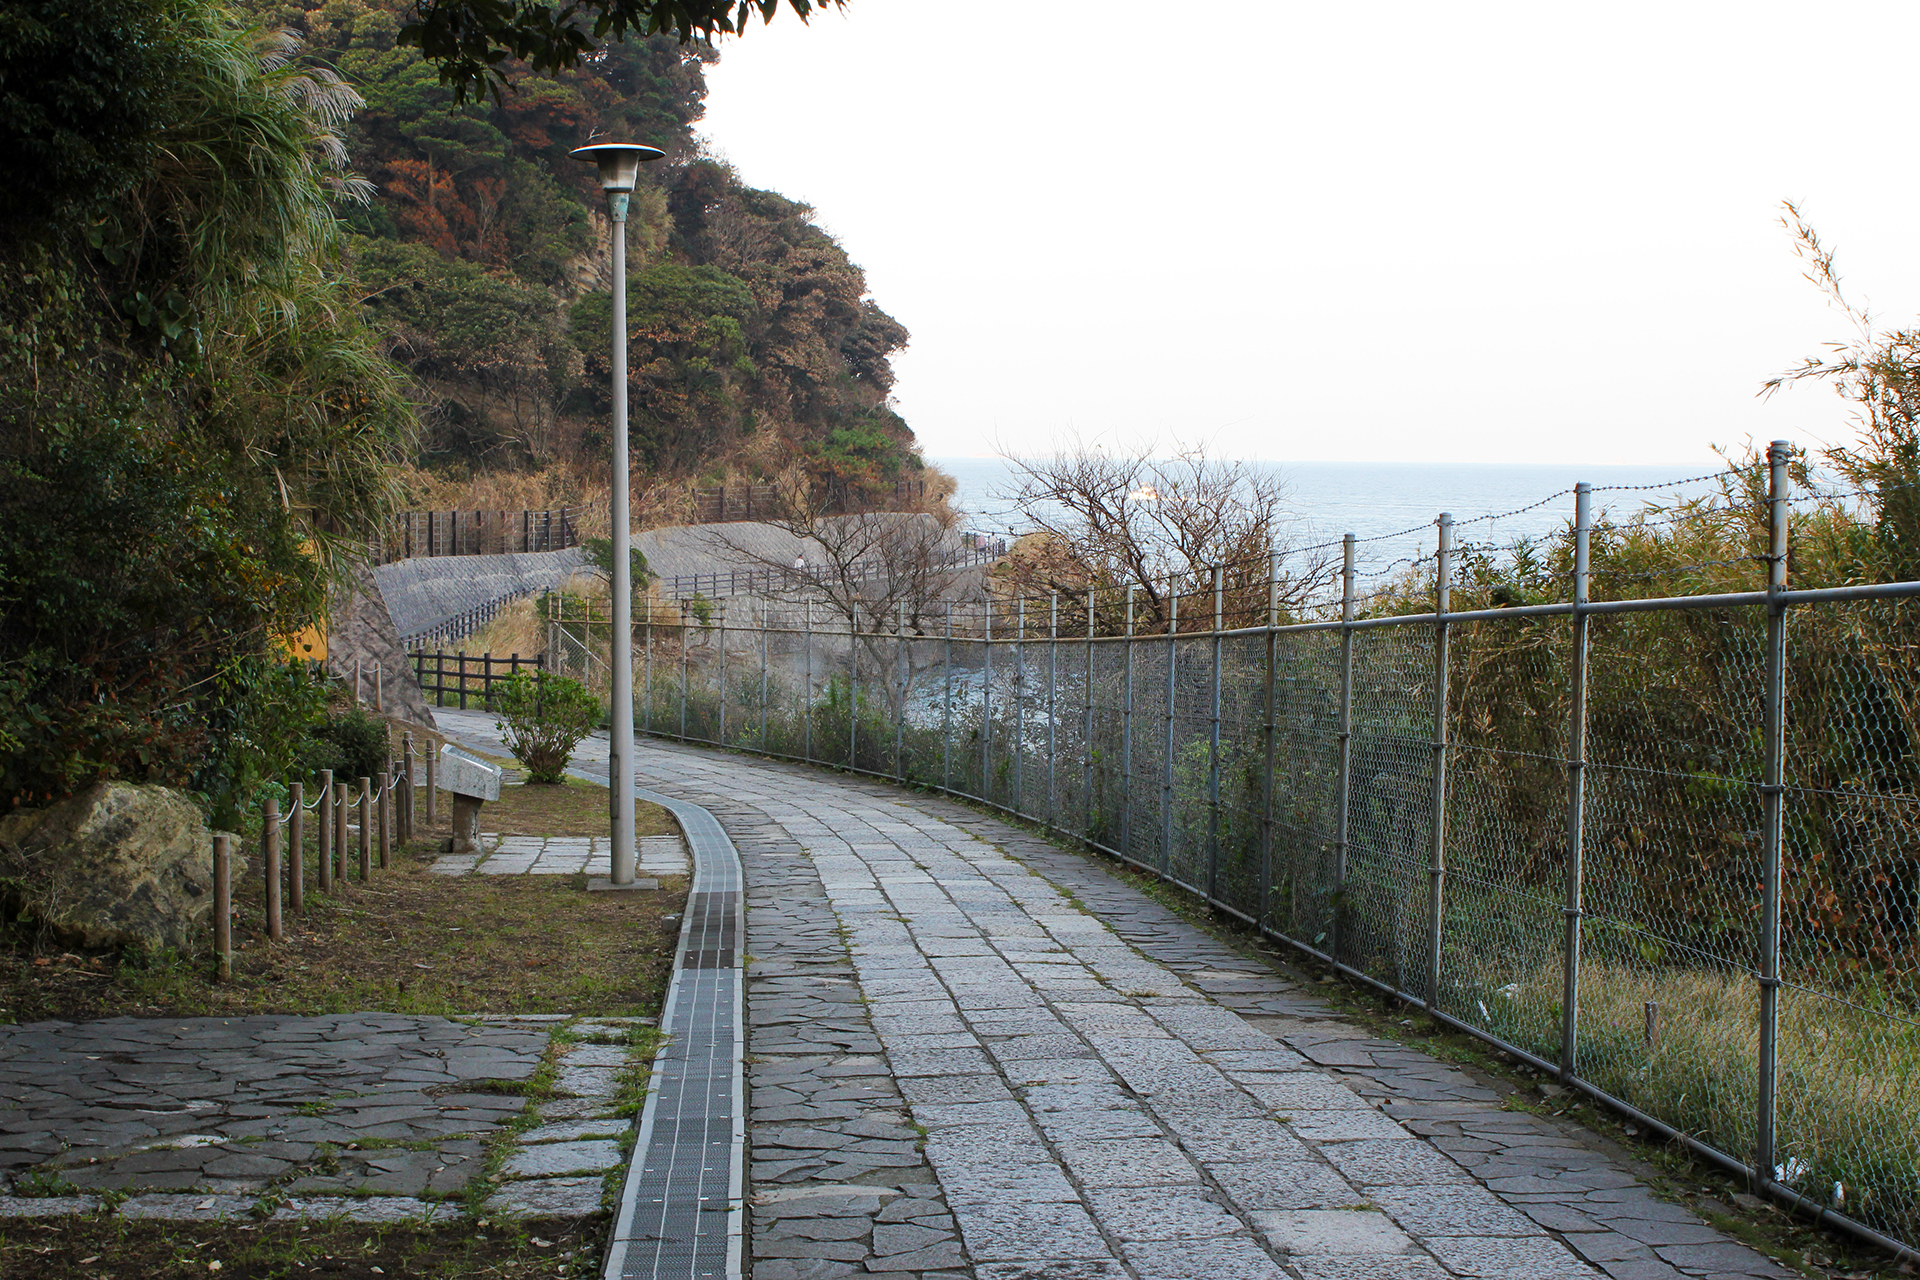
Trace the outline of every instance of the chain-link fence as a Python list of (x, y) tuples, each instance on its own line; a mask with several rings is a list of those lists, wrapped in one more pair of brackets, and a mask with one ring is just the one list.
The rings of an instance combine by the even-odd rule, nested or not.
[[(1141, 635), (1128, 602), (1087, 602), (1087, 634), (1061, 635), (1054, 612), (984, 605), (923, 634), (869, 634), (808, 608), (728, 627), (724, 615), (643, 627), (635, 650), (637, 719), (643, 730), (857, 770), (975, 798), (1088, 842), (1562, 1077), (1793, 1203), (1896, 1247), (1920, 1241), (1920, 611), (1920, 582), (1796, 592), (1786, 588), (1786, 500), (1774, 502), (1768, 591), (1590, 602), (1583, 504), (1571, 600), (1452, 612), (1444, 519), (1433, 613), (1359, 617), (1351, 571), (1339, 620), (1229, 628), (1216, 611)], [(576, 635), (561, 653), (592, 650)]]

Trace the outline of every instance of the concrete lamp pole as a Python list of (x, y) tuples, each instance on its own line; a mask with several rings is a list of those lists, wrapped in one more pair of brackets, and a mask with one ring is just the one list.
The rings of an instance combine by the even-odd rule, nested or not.
[(611, 881), (616, 887), (634, 884), (636, 859), (633, 783), (634, 739), (631, 634), (631, 579), (628, 447), (626, 281), (625, 261), (626, 225), (630, 197), (642, 163), (663, 157), (663, 150), (632, 144), (602, 143), (574, 149), (571, 156), (596, 163), (608, 198), (612, 227), (612, 379), (613, 413), (610, 509), (612, 552), (612, 719), (609, 780), (613, 798), (612, 822)]

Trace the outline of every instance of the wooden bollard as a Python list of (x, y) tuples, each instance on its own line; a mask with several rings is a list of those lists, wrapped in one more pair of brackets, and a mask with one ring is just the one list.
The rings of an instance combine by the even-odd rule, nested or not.
[(378, 812), (379, 866), (384, 870), (390, 866), (393, 801), (392, 774), (383, 771), (378, 778), (379, 795)]
[(269, 796), (263, 803), (262, 832), (262, 843), (266, 922), (269, 941), (276, 942), (283, 941), (281, 871), (281, 839), (278, 800)]
[(213, 890), (214, 938), (220, 981), (230, 980), (232, 969), (231, 890), (231, 859), (230, 836), (218, 833), (213, 839)]
[(336, 782), (333, 796), (335, 808), (334, 827), (335, 842), (333, 851), (335, 882), (344, 888), (350, 879), (349, 838), (350, 801), (348, 784)]
[(333, 825), (334, 813), (332, 771), (320, 769), (317, 776), (317, 793), (316, 814), (318, 819), (316, 847), (316, 867), (318, 888), (323, 892), (331, 892), (333, 887)]
[(433, 750), (424, 751), (425, 761), (426, 821), (430, 830), (436, 825), (437, 817), (436, 754)]
[(304, 825), (304, 784), (295, 781), (289, 788), (287, 895), (288, 908), (296, 916), (304, 913), (304, 867), (303, 851)]
[(403, 734), (400, 775), (403, 780), (400, 819), (400, 837), (403, 843), (413, 839), (414, 802), (413, 763), (414, 755), (412, 734), (408, 732)]
[(371, 881), (373, 836), (372, 825), (373, 807), (372, 780), (364, 775), (359, 780), (359, 822), (358, 845), (360, 868), (360, 877), (363, 883)]
[(381, 665), (377, 660), (374, 665), (373, 676), (373, 700), (375, 713), (383, 713), (383, 674)]

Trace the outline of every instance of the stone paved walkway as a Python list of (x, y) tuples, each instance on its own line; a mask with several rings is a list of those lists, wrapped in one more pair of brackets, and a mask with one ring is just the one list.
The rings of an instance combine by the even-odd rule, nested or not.
[[(439, 875), (485, 874), (490, 875), (610, 875), (611, 840), (598, 837), (531, 837), (482, 833), (478, 842), (480, 853), (461, 855), (447, 854), (437, 857), (430, 870)], [(684, 842), (678, 835), (643, 837), (638, 841), (637, 870), (647, 876), (688, 876), (689, 860)]]
[[(363, 1013), (312, 1017), (117, 1019), (0, 1026), (0, 1218), (111, 1210), (122, 1216), (194, 1220), (340, 1217), (369, 1222), (423, 1221), (456, 1213), (470, 1183), (487, 1172), (489, 1146), (530, 1104), (511, 1088), (530, 1080), (551, 1055), (560, 1097), (535, 1105), (538, 1123), (514, 1136), (483, 1212), (578, 1218), (600, 1210), (603, 1173), (623, 1163), (619, 1140), (632, 1122), (612, 1114), (617, 1072), (628, 1063), (628, 1020), (536, 1016), (471, 1020)], [(568, 1028), (565, 1042), (552, 1039), (558, 1025)]]
[(1343, 1022), (1308, 988), (1222, 945), (1083, 858), (958, 804), (827, 772), (649, 741), (636, 754), (637, 781), (715, 811), (742, 852), (748, 884), (751, 1275), (757, 1280), (822, 1280), (859, 1275), (938, 1280), (1572, 1280), (1784, 1279), (1790, 1274), (1643, 1188), (1626, 1153), (1581, 1128), (1506, 1107), (1502, 1088)]

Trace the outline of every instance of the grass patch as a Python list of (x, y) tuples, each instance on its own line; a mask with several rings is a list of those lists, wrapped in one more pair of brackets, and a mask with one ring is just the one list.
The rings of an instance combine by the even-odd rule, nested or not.
[[(658, 892), (584, 893), (569, 876), (439, 876), (429, 871), (448, 826), (450, 804), (443, 804), (438, 829), (395, 851), (390, 868), (324, 895), (316, 887), (310, 822), (305, 916), (286, 915), (286, 940), (269, 944), (264, 931), (263, 887), (255, 873), (235, 883), (235, 968), (231, 982), (217, 983), (209, 955), (77, 954), (47, 947), (31, 934), (0, 935), (0, 1021), (74, 1020), (118, 1016), (226, 1016), (262, 1013), (311, 1014), (370, 1011), (449, 1016), (472, 1013), (574, 1013), (583, 1015), (652, 1016), (659, 1014), (686, 894), (685, 879), (669, 878)], [(590, 834), (607, 829), (606, 788), (572, 781), (566, 786), (504, 787), (502, 800), (483, 811), (483, 827), (513, 834)], [(638, 829), (652, 834), (675, 831), (666, 811), (642, 804)]]

